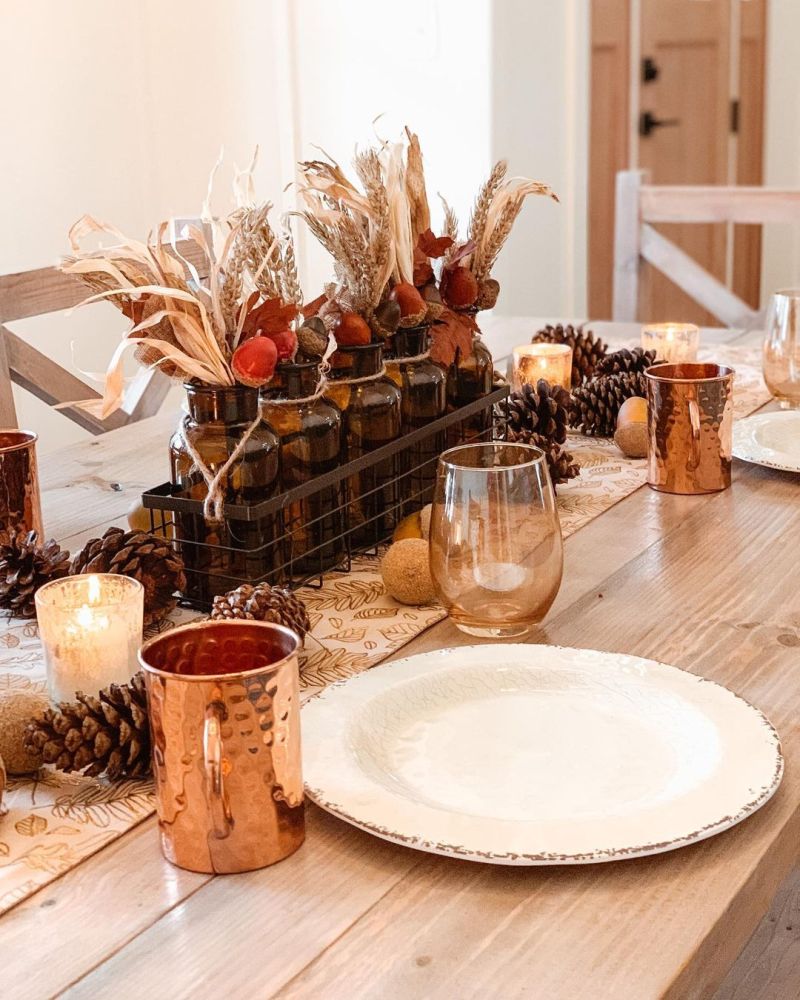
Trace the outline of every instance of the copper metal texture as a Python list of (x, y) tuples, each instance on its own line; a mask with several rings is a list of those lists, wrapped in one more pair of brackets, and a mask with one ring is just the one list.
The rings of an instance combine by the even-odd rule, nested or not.
[(305, 835), (300, 740), (298, 637), (289, 629), (270, 623), (247, 621), (205, 621), (174, 629), (147, 642), (140, 651), (148, 697), (159, 824), (163, 854), (178, 867), (206, 873), (234, 873), (265, 867), (290, 855), (302, 844)]
[(732, 393), (734, 369), (714, 364), (682, 363), (655, 365), (647, 370), (649, 450), (648, 465), (648, 482), (651, 487), (660, 491), (679, 494), (702, 494), (720, 491), (730, 486), (731, 476), (733, 409)]
[(0, 540), (6, 541), (10, 531), (37, 531), (40, 544), (44, 541), (36, 452), (37, 435), (33, 432), (13, 429), (0, 429)]

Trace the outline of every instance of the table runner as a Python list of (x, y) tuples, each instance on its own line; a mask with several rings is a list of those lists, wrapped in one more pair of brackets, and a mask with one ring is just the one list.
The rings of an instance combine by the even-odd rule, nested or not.
[[(132, 780), (112, 783), (45, 769), (37, 777), (9, 778), (4, 801), (9, 813), (0, 818), (0, 915), (152, 814), (155, 806), (150, 781)], [(312, 626), (301, 671), (301, 686), (307, 695), (333, 682), (378, 664), (446, 615), (439, 607), (403, 607), (386, 594), (382, 584), (376, 556), (355, 558), (350, 574), (329, 573), (321, 588), (306, 587), (300, 592), (307, 605)], [(581, 476), (559, 487), (557, 498), (563, 536), (567, 537), (643, 485), (646, 480), (646, 461), (626, 459), (611, 441), (571, 434), (566, 447), (581, 464)], [(36, 622), (12, 622), (0, 634), (0, 690), (44, 690), (44, 673)], [(732, 365), (736, 370), (734, 401), (736, 418), (748, 415), (771, 398), (761, 378), (758, 355), (752, 348), (724, 347), (713, 350), (713, 360)], [(195, 619), (198, 614), (179, 609), (149, 634)], [(702, 359), (712, 360), (707, 351)]]

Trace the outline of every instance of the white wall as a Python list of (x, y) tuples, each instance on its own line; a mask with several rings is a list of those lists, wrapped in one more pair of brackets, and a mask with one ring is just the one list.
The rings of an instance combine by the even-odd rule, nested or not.
[[(765, 186), (800, 188), (800, 3), (796, 0), (770, 0), (767, 12), (767, 52), (765, 162)], [(764, 227), (762, 274), (762, 305), (766, 305), (771, 294), (782, 287), (800, 287), (800, 229), (796, 226), (770, 225)]]

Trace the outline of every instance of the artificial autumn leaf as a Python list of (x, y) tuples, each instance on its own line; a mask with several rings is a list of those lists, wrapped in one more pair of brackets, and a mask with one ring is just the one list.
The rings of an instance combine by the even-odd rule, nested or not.
[(448, 367), (455, 362), (457, 355), (463, 358), (469, 357), (472, 353), (473, 336), (477, 330), (477, 325), (473, 317), (467, 314), (456, 313), (449, 309), (445, 309), (440, 318), (431, 328), (431, 337), (430, 354), (431, 360)]
[(317, 314), (322, 306), (328, 300), (325, 292), (312, 301), (304, 305), (301, 310), (303, 317), (307, 319)]
[(468, 240), (457, 249), (451, 256), (446, 265), (447, 269), (450, 269), (456, 266), (462, 259), (470, 254), (476, 249), (476, 243), (472, 240)]
[(249, 312), (244, 321), (241, 340), (246, 340), (259, 334), (275, 334), (287, 330), (298, 313), (298, 307), (294, 304), (284, 304), (281, 299), (267, 299), (259, 306)]
[(422, 250), (418, 248), (414, 252), (413, 284), (418, 287), (423, 286), (433, 280), (434, 276), (433, 269), (428, 258)]
[(420, 234), (417, 245), (418, 249), (427, 257), (436, 259), (443, 256), (452, 245), (454, 241), (451, 236), (446, 236), (436, 237), (430, 227)]

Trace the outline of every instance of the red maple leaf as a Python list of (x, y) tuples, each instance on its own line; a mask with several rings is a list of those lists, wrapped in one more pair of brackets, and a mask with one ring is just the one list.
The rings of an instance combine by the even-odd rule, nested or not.
[(473, 336), (477, 330), (477, 325), (472, 315), (457, 313), (445, 308), (439, 320), (431, 329), (431, 338), (430, 355), (431, 359), (448, 367), (456, 360), (457, 354), (462, 358), (469, 357), (472, 353)]
[(421, 233), (418, 238), (417, 247), (426, 257), (435, 259), (443, 256), (452, 245), (454, 241), (451, 237), (447, 236), (436, 237), (430, 228)]
[(287, 330), (299, 312), (295, 304), (285, 304), (281, 298), (265, 300), (262, 304), (249, 311), (244, 321), (241, 340), (245, 340), (260, 334), (275, 334)]
[(312, 301), (305, 304), (302, 308), (302, 316), (306, 319), (318, 314), (321, 307), (327, 300), (327, 295), (323, 293)]

